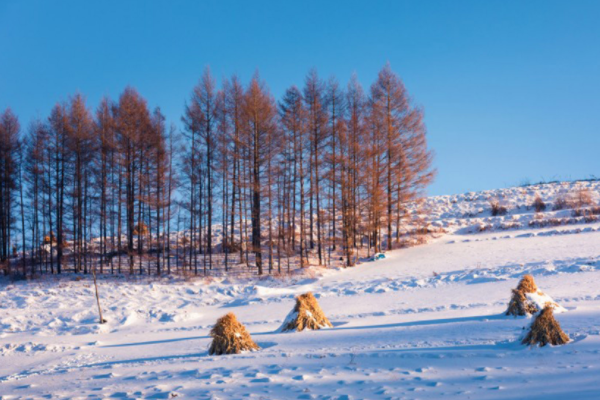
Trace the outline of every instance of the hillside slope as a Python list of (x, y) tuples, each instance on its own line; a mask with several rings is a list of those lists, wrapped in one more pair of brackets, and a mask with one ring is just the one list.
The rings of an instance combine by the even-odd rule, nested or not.
[[(64, 279), (29, 282), (0, 282), (0, 398), (237, 398), (362, 399), (412, 398), (533, 399), (599, 399), (600, 361), (600, 222), (576, 220), (541, 228), (527, 221), (573, 217), (570, 209), (536, 213), (529, 207), (537, 192), (550, 205), (564, 192), (569, 195), (585, 186), (594, 193), (598, 190), (595, 181), (581, 184), (555, 184), (426, 199), (434, 217), (429, 222), (449, 231), (429, 244), (387, 253), (387, 259), (348, 269), (335, 269), (282, 281), (268, 278), (257, 281), (203, 280), (180, 281), (166, 278), (160, 280), (102, 279), (99, 286), (108, 324), (98, 326), (91, 280)], [(524, 273), (533, 274), (539, 287), (568, 310), (556, 317), (573, 342), (561, 347), (528, 348), (518, 343), (531, 318), (508, 318), (503, 315), (512, 289)], [(209, 331), (216, 318), (233, 311), (246, 326), (262, 350), (233, 356), (208, 356)], [(294, 305), (293, 296), (313, 290), (334, 328), (319, 331), (283, 334), (275, 332)], [(506, 216), (489, 216), (489, 198), (498, 198), (507, 208)], [(516, 219), (522, 225), (506, 228), (502, 223)], [(481, 224), (492, 226), (481, 231)]]

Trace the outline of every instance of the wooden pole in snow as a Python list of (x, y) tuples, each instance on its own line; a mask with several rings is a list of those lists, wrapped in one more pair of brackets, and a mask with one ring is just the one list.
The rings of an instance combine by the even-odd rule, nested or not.
[(103, 324), (107, 322), (104, 318), (103, 320), (102, 312), (100, 304), (99, 295), (96, 277), (95, 268), (95, 264), (92, 269), (93, 281), (94, 279), (95, 292), (97, 303), (99, 315), (99, 324)]

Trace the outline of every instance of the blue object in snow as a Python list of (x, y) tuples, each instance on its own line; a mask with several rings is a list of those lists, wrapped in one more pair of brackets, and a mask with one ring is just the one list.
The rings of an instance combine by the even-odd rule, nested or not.
[(375, 261), (379, 260), (384, 259), (386, 258), (384, 254), (382, 253), (377, 253), (373, 256), (372, 260)]

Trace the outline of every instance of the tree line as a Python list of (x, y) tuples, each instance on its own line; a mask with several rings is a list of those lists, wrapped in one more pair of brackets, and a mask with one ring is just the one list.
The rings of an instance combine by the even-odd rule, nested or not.
[(94, 112), (89, 109), (81, 93), (55, 105), (46, 119), (35, 118), (25, 130), (9, 108), (0, 115), (0, 261), (5, 272), (26, 274), (94, 271), (116, 273), (171, 273), (175, 271), (206, 274), (216, 270), (227, 273), (242, 268), (261, 274), (286, 271), (311, 264), (353, 266), (363, 251), (368, 255), (398, 246), (408, 222), (407, 204), (417, 199), (434, 176), (431, 153), (427, 146), (423, 110), (415, 105), (399, 77), (386, 64), (366, 94), (355, 75), (344, 88), (334, 77), (323, 81), (313, 69), (307, 75), (302, 89), (291, 85), (277, 102), (257, 73), (246, 86), (236, 76), (223, 80), (219, 88), (208, 67), (191, 93), (181, 118), (182, 130), (167, 124), (160, 108), (150, 110), (145, 99), (134, 89), (128, 86), (116, 101), (104, 97)]

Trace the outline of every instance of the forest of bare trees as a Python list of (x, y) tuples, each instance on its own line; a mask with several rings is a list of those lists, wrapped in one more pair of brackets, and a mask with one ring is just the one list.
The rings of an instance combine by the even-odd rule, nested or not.
[(310, 265), (354, 266), (360, 258), (400, 246), (410, 224), (406, 205), (416, 200), (433, 178), (422, 109), (415, 105), (398, 76), (386, 64), (366, 93), (354, 75), (346, 86), (334, 79), (322, 80), (314, 69), (307, 74), (303, 87), (290, 86), (277, 102), (257, 72), (247, 85), (234, 76), (218, 85), (207, 68), (185, 102), (181, 132), (175, 124), (167, 124), (159, 107), (151, 111), (145, 99), (133, 88), (127, 87), (117, 100), (103, 98), (95, 110), (90, 109), (81, 93), (55, 105), (46, 119), (35, 119), (24, 128), (9, 108), (0, 115), (0, 268), (7, 274), (28, 276), (46, 273), (79, 272), (145, 274), (188, 274), (283, 273)]

